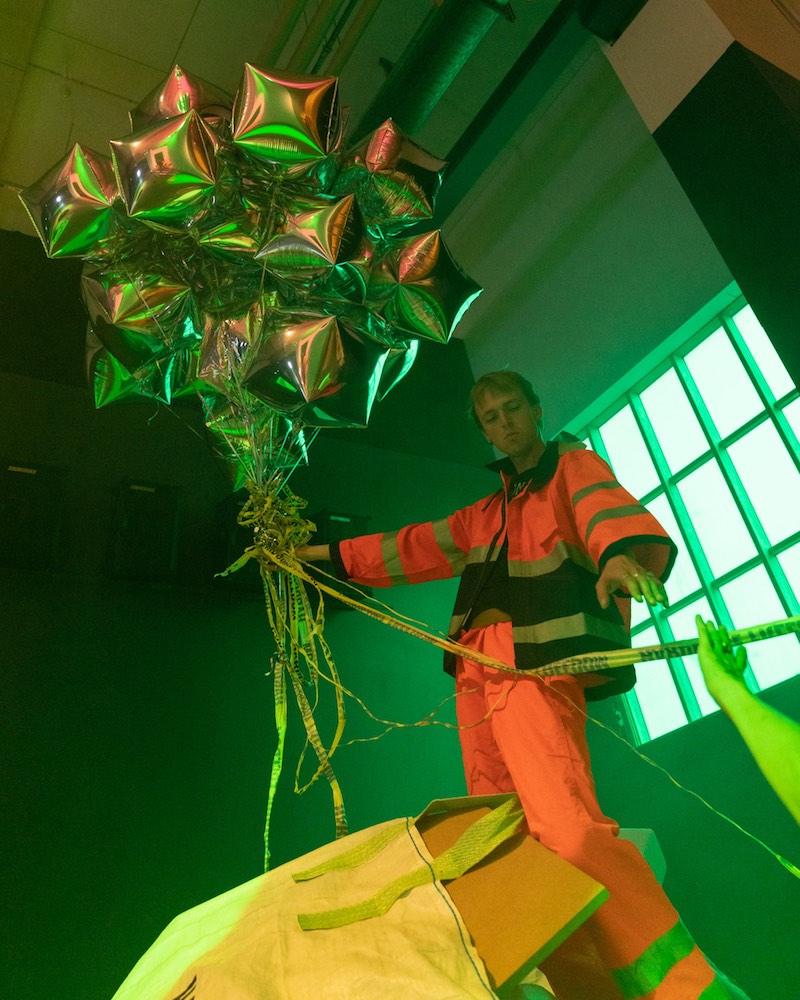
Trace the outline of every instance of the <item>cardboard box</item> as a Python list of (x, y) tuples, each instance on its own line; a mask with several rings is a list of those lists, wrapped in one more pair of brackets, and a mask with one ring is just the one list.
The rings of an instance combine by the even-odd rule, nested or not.
[[(540, 844), (523, 827), (486, 858), (461, 877), (445, 883), (445, 887), (470, 932), (477, 950), (484, 962), (495, 989), (509, 988), (520, 981), (562, 942), (609, 897), (603, 886)], [(417, 821), (416, 826), (432, 856), (436, 858), (476, 821), (508, 799), (508, 795), (437, 800), (431, 803)]]

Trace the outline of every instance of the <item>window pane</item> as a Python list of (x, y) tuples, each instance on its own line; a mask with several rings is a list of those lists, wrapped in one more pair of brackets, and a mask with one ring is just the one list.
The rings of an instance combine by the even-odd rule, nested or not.
[[(740, 628), (781, 619), (787, 617), (763, 566), (759, 566), (720, 589), (721, 593), (735, 626)], [(747, 649), (749, 661), (760, 688), (767, 687), (800, 672), (800, 646), (795, 636), (789, 635), (748, 644)]]
[(789, 536), (800, 528), (800, 475), (770, 419), (731, 446), (728, 450), (743, 484), (770, 541), (774, 544)]
[[(671, 608), (631, 603), (632, 642), (636, 646), (656, 644), (658, 632), (680, 639), (696, 639), (695, 614), (712, 619), (710, 603), (741, 626), (777, 620), (800, 611), (800, 467), (794, 461), (800, 453), (800, 403), (787, 370), (751, 308), (745, 305), (723, 324), (721, 315), (711, 335), (668, 369), (657, 369), (658, 376), (636, 397), (618, 398), (619, 410), (603, 424), (587, 428), (601, 453), (606, 452), (619, 481), (638, 499), (649, 498), (646, 505), (676, 543), (679, 551), (667, 584)], [(625, 696), (637, 725), (653, 739), (684, 725), (699, 711), (704, 715), (718, 710), (706, 688), (696, 654), (669, 661), (653, 661), (639, 665), (637, 688)], [(797, 637), (788, 636), (749, 645), (748, 679), (753, 686), (766, 686), (800, 673), (800, 643)], [(794, 604), (786, 592), (788, 613), (771, 585), (769, 567), (758, 558), (760, 523), (771, 545), (792, 545), (769, 563), (778, 572), (778, 561), (796, 595)], [(748, 432), (720, 454), (716, 434), (727, 440), (748, 424)], [(758, 394), (762, 391), (787, 403), (777, 418), (771, 403)], [(735, 494), (727, 484), (725, 468), (741, 480)], [(665, 483), (659, 477), (665, 464), (671, 474)], [(736, 577), (719, 592), (717, 581)], [(704, 425), (707, 410), (714, 428)], [(788, 452), (782, 434), (790, 438)], [(672, 609), (685, 601), (688, 607)]]
[(763, 409), (762, 404), (743, 365), (724, 330), (720, 328), (686, 356), (686, 362), (721, 437), (725, 437)]
[(800, 544), (796, 544), (777, 557), (791, 587), (796, 599), (800, 602)]
[(630, 493), (639, 498), (657, 486), (659, 482), (658, 477), (630, 407), (626, 406), (599, 428), (609, 456), (610, 463), (618, 480)]
[[(686, 724), (687, 718), (673, 682), (672, 676), (665, 660), (637, 664), (637, 682), (634, 692), (645, 720), (651, 738), (655, 738)], [(645, 646), (656, 645), (659, 641), (655, 628), (651, 627), (636, 636), (636, 646)]]
[(673, 472), (677, 472), (708, 449), (708, 444), (700, 425), (674, 369), (670, 369), (641, 393), (641, 399), (652, 425), (668, 465)]
[(754, 545), (745, 527), (744, 522), (715, 461), (709, 461), (681, 482), (678, 488), (685, 504), (694, 529), (715, 577), (723, 574), (756, 554)]
[(667, 590), (670, 601), (675, 602), (686, 596), (700, 587), (700, 582), (687, 552), (685, 542), (671, 508), (665, 496), (663, 494), (648, 503), (647, 508), (658, 520), (671, 537), (678, 547), (678, 554), (667, 584)]
[(793, 388), (793, 382), (773, 345), (753, 312), (752, 308), (748, 305), (733, 316), (733, 321), (739, 330), (760, 370), (776, 398), (779, 398)]
[(791, 426), (796, 438), (800, 441), (800, 398), (783, 408), (782, 412)]
[[(698, 614), (706, 621), (713, 618), (707, 599), (701, 598), (689, 606), (669, 615), (670, 627), (676, 640), (693, 639), (697, 637), (697, 628), (694, 617)], [(686, 670), (688, 678), (702, 714), (707, 715), (719, 708), (708, 693), (700, 669), (698, 657), (694, 654), (680, 658)]]

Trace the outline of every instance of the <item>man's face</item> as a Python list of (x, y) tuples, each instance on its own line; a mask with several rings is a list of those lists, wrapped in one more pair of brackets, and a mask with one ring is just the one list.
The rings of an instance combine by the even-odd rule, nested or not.
[(530, 404), (519, 389), (495, 392), (491, 390), (484, 391), (475, 405), (475, 412), (486, 439), (500, 451), (509, 456), (521, 472), (527, 460), (537, 461), (543, 447), (539, 426), (542, 416), (541, 406)]

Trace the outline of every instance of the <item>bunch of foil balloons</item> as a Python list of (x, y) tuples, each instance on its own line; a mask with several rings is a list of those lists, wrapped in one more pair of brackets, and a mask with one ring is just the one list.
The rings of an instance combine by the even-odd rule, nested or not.
[[(220, 455), (229, 461), (235, 488), (246, 484), (250, 494), (239, 521), (253, 528), (255, 543), (230, 570), (252, 557), (259, 561), (276, 652), (273, 661), (277, 741), (271, 774), (265, 834), (265, 864), (269, 864), (269, 826), (286, 736), (287, 686), (293, 688), (318, 766), (305, 788), (324, 774), (332, 790), (337, 836), (347, 831), (342, 796), (330, 762), (344, 729), (343, 689), (323, 636), (322, 600), (314, 607), (298, 577), (296, 550), (315, 530), (286, 484), (293, 467), (307, 459), (308, 440), (321, 427), (366, 427), (372, 407), (409, 371), (422, 338), (444, 343), (479, 289), (452, 261), (439, 232), (420, 232), (431, 215), (445, 164), (414, 144), (391, 120), (349, 147), (344, 142), (336, 78), (271, 73), (247, 64), (235, 100), (177, 67), (131, 114), (131, 134), (111, 141), (109, 157), (79, 145), (20, 196), (50, 257), (83, 258), (82, 294), (89, 316), (86, 355), (96, 406), (139, 397), (169, 403), (186, 394), (200, 394), (206, 424)], [(337, 726), (330, 744), (323, 743), (313, 715), (322, 676), (335, 690)]]
[(79, 145), (20, 196), (50, 257), (83, 258), (82, 295), (88, 312), (87, 367), (97, 407), (138, 396), (169, 403), (184, 394), (200, 394), (207, 428), (238, 471), (235, 482), (258, 482), (305, 459), (305, 428), (366, 426), (373, 406), (410, 370), (421, 338), (445, 343), (465, 310), (481, 290), (454, 263), (438, 231), (418, 231), (431, 215), (445, 164), (416, 145), (390, 120), (353, 145), (344, 144), (337, 78), (290, 75), (247, 66), (234, 100), (178, 67), (130, 113), (131, 134), (110, 141), (110, 157)]

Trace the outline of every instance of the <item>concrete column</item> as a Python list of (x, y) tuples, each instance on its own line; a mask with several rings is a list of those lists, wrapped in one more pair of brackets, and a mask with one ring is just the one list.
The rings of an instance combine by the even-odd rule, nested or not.
[(650, 0), (616, 43), (603, 49), (727, 264), (782, 357), (796, 384), (800, 384), (800, 20), (789, 1), (750, 0), (745, 4), (724, 0)]

